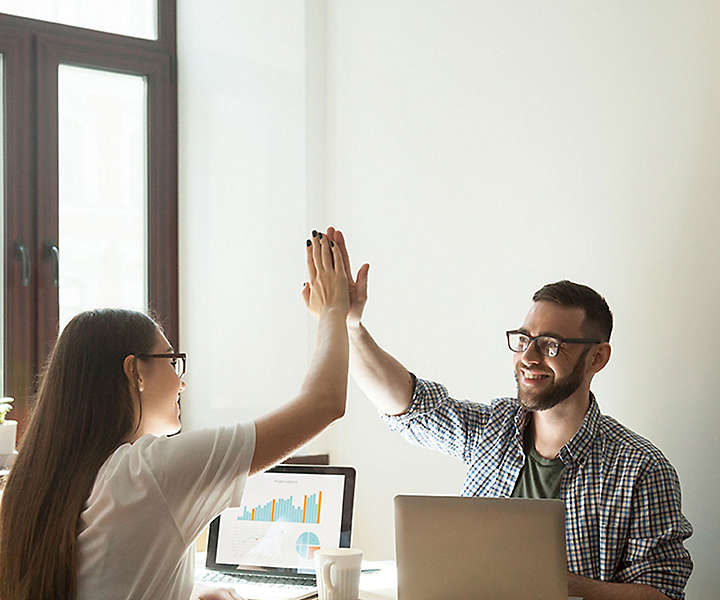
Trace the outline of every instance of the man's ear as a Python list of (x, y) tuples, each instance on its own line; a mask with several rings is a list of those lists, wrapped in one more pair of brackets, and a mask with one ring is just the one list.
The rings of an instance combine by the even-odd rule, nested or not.
[(609, 343), (603, 342), (597, 346), (593, 354), (591, 365), (592, 373), (597, 373), (605, 367), (609, 361), (611, 354), (611, 347)]
[(131, 389), (136, 389), (141, 392), (144, 390), (144, 384), (141, 376), (137, 368), (137, 358), (133, 355), (127, 355), (123, 362), (123, 369), (130, 385)]

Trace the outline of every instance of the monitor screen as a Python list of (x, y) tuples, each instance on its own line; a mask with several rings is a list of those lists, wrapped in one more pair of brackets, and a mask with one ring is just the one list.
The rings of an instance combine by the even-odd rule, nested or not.
[(314, 572), (314, 553), (321, 547), (349, 547), (355, 474), (351, 467), (291, 466), (282, 465), (248, 479), (240, 506), (225, 510), (211, 525), (208, 547), (208, 568), (234, 571), (291, 574), (306, 574)]

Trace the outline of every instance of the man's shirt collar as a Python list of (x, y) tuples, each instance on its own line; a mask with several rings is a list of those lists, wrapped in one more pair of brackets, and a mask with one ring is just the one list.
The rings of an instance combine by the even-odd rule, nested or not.
[[(581, 466), (586, 458), (598, 430), (601, 414), (594, 394), (590, 391), (590, 402), (589, 407), (579, 428), (569, 441), (560, 449), (559, 456), (566, 465), (572, 465)], [(514, 419), (516, 432), (516, 439), (522, 448), (524, 431), (533, 416), (531, 411), (521, 405)]]

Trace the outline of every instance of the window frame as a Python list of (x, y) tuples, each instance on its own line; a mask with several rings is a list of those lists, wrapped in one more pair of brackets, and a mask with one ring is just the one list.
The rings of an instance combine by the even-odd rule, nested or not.
[[(149, 40), (4, 14), (0, 14), (0, 53), (4, 55), (5, 93), (5, 205), (4, 387), (5, 393), (17, 397), (13, 415), (22, 431), (36, 383), (36, 377), (58, 335), (58, 289), (53, 283), (55, 265), (47, 250), (47, 243), (58, 243), (58, 67), (60, 63), (144, 76), (147, 82), (147, 273), (148, 311), (159, 319), (169, 340), (177, 348), (179, 344), (178, 286), (178, 235), (176, 25), (176, 0), (157, 0), (158, 40)], [(30, 251), (31, 277), (29, 286), (22, 286), (22, 265), (15, 246), (21, 240)]]
[[(35, 213), (33, 209), (35, 180), (34, 141), (27, 133), (33, 129), (34, 110), (32, 102), (27, 100), (33, 98), (32, 71), (32, 41), (28, 36), (0, 21), (0, 51), (3, 55), (4, 95), (4, 186), (3, 195), (4, 227), (3, 238), (4, 258), (3, 357), (4, 393), (16, 397), (11, 418), (19, 421), (20, 430), (26, 417), (28, 399), (32, 393), (33, 382), (36, 371), (37, 353), (35, 328), (26, 326), (35, 320), (37, 295), (34, 284), (32, 253), (34, 245), (34, 227)], [(23, 244), (30, 262), (30, 285), (23, 285), (23, 264), (18, 253), (18, 244)]]

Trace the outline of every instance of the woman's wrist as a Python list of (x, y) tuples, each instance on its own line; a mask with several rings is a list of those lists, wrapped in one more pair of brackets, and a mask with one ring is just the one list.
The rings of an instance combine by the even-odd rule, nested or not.
[(334, 306), (326, 306), (320, 311), (319, 316), (321, 318), (329, 318), (333, 319), (337, 318), (345, 321), (347, 312), (340, 307)]

